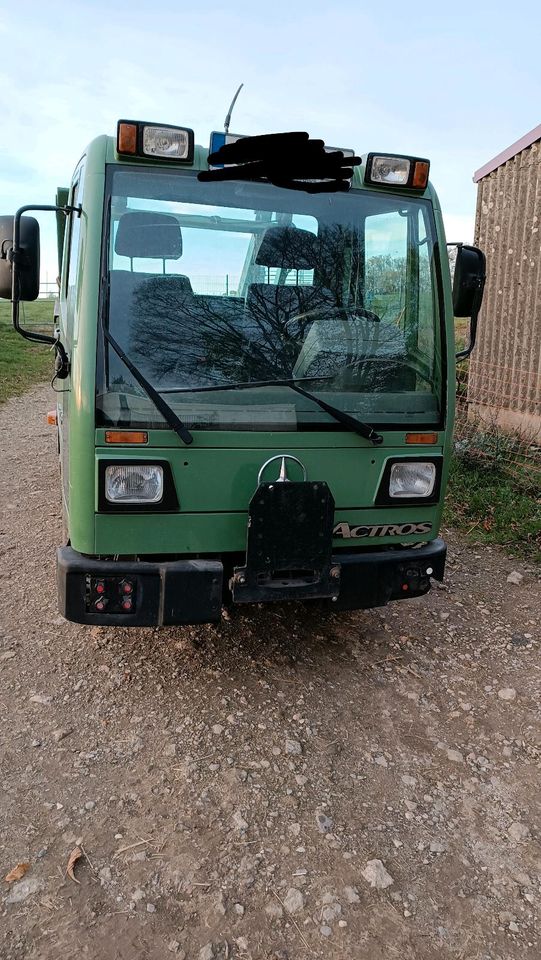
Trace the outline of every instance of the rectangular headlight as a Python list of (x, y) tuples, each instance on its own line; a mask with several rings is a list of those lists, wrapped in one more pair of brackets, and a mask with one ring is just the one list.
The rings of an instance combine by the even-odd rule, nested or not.
[(376, 183), (384, 183), (401, 185), (406, 186), (408, 182), (410, 171), (410, 160), (402, 157), (378, 156), (373, 157), (370, 175), (371, 182)]
[(120, 156), (145, 157), (191, 164), (194, 158), (194, 133), (192, 129), (173, 126), (165, 124), (149, 124), (141, 121), (119, 120), (117, 127), (117, 152)]
[(156, 465), (112, 465), (105, 468), (105, 494), (106, 500), (112, 503), (136, 504), (145, 503), (159, 503), (163, 496), (163, 467)]
[(389, 483), (389, 496), (395, 498), (428, 497), (433, 493), (436, 477), (436, 467), (435, 463), (411, 462), (393, 463), (391, 469)]
[(430, 164), (428, 160), (419, 158), (389, 154), (381, 155), (373, 153), (367, 154), (364, 182), (377, 186), (395, 186), (424, 191), (428, 183)]
[(142, 133), (142, 151), (144, 155), (187, 161), (190, 151), (190, 131), (183, 128), (176, 128), (165, 126), (143, 126)]

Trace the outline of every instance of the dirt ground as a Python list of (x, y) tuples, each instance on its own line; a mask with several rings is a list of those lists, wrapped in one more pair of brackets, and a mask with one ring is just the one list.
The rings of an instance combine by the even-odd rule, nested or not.
[[(540, 573), (495, 550), (471, 548), (452, 533), (446, 583), (426, 597), (354, 614), (328, 614), (310, 606), (286, 605), (236, 612), (218, 626), (136, 630), (81, 627), (64, 621), (55, 610), (54, 549), (61, 537), (55, 437), (44, 416), (53, 403), (48, 388), (39, 388), (1, 408), (2, 468), (0, 663), (1, 688), (0, 955), (3, 960), (81, 957), (87, 960), (226, 960), (306, 960), (390, 960), (539, 958), (541, 889), (540, 729)], [(30, 864), (21, 880), (8, 883), (2, 878), (19, 863)], [(71, 879), (65, 871), (74, 847), (82, 848)]]

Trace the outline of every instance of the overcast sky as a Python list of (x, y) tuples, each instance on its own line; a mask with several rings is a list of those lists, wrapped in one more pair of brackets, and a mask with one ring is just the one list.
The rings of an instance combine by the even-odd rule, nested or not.
[[(472, 172), (540, 122), (541, 78), (539, 47), (541, 16), (539, 4), (515, 0), (511, 7), (500, 0), (417, 4), (388, 0), (378, 3), (283, 0), (257, 4), (237, 0), (188, 4), (185, 0), (95, 0), (83, 3), (78, 0), (34, 0), (8, 5), (5, 0), (0, 4), (0, 87), (2, 94), (0, 133), (0, 213), (10, 213), (25, 203), (53, 203), (56, 185), (68, 185), (74, 167), (87, 142), (100, 133), (114, 134), (119, 117), (193, 126), (197, 142), (207, 145), (210, 130), (221, 128), (231, 98), (240, 81), (245, 84), (236, 106), (231, 130), (247, 134), (302, 128), (332, 145), (426, 156), (432, 161), (431, 175), (442, 204), (449, 240), (472, 240), (476, 193)], [(43, 233), (42, 266), (52, 280), (56, 274), (53, 217)]]

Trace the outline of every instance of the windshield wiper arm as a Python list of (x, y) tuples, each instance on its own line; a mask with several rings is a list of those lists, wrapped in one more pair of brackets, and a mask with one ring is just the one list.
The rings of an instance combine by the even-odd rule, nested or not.
[(240, 390), (259, 387), (284, 386), (289, 388), (304, 396), (318, 405), (331, 416), (365, 439), (369, 440), (375, 445), (380, 445), (383, 441), (383, 436), (377, 433), (372, 426), (361, 421), (340, 409), (327, 403), (313, 394), (298, 386), (299, 381), (329, 380), (334, 378), (330, 376), (319, 376), (321, 377), (292, 378), (233, 383), (215, 386), (165, 389), (163, 393), (173, 393), (177, 394), (207, 392), (216, 392), (236, 389)]
[(342, 410), (327, 403), (321, 399), (299, 387), (294, 382), (287, 385), (296, 392), (314, 402), (333, 417), (337, 421), (343, 423), (360, 436), (370, 441), (375, 445), (379, 445), (383, 443), (383, 436), (376, 432), (372, 426), (361, 421)]
[(168, 424), (180, 438), (184, 444), (189, 445), (193, 442), (193, 437), (189, 430), (172, 409), (148, 381), (141, 372), (133, 363), (109, 332), (104, 325), (103, 330), (105, 338), (112, 348), (128, 369), (164, 418)]

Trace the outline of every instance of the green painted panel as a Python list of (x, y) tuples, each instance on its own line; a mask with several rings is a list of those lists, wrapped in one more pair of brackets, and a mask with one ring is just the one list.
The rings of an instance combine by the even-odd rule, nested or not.
[[(328, 431), (231, 431), (191, 430), (195, 441), (189, 450), (170, 429), (159, 430), (151, 429), (148, 432), (148, 447), (158, 447), (177, 448), (183, 451), (205, 448), (225, 448), (244, 449), (263, 448), (278, 451), (293, 443), (298, 449), (323, 448), (347, 448), (364, 449), (371, 451), (375, 449), (372, 443), (351, 432), (336, 429)], [(384, 430), (385, 440), (385, 448), (404, 446), (406, 431), (437, 433), (437, 439), (434, 447), (443, 444), (445, 437), (443, 430), (440, 434), (431, 426), (424, 431), (417, 426), (404, 427), (400, 430)], [(96, 433), (96, 447), (105, 446), (105, 428), (97, 428)], [(426, 450), (427, 446), (420, 446), (419, 450)], [(412, 447), (407, 448), (411, 451), (417, 448)]]
[[(243, 551), (246, 546), (247, 512), (238, 513), (137, 515), (109, 516), (101, 514), (95, 516), (96, 554), (112, 554), (223, 553)], [(371, 537), (359, 539), (335, 539), (334, 547), (356, 549), (395, 543), (415, 543), (422, 539), (430, 539), (437, 536), (441, 507), (405, 507), (397, 511), (392, 510), (392, 518), (388, 509), (356, 510), (352, 509), (336, 511), (335, 523), (347, 523), (351, 525), (380, 526), (394, 522), (398, 523), (432, 522), (432, 530), (424, 535)]]
[[(371, 507), (374, 503), (388, 457), (419, 457), (419, 449), (359, 447), (321, 447), (317, 449), (302, 449), (293, 444), (283, 444), (273, 449), (195, 449), (191, 447), (183, 450), (135, 448), (121, 450), (101, 449), (97, 450), (96, 481), (97, 489), (97, 464), (99, 460), (115, 458), (140, 459), (151, 462), (156, 459), (169, 460), (182, 513), (245, 511), (256, 488), (261, 467), (272, 456), (286, 454), (299, 458), (305, 466), (308, 480), (327, 481), (338, 509)], [(267, 467), (262, 479), (270, 481), (279, 477), (280, 462), (276, 461)], [(289, 479), (302, 480), (302, 472), (289, 462), (287, 466)], [(441, 455), (441, 448), (429, 447), (421, 452), (428, 457)], [(391, 522), (397, 509), (391, 506), (387, 511)], [(96, 488), (95, 509), (98, 509)]]

